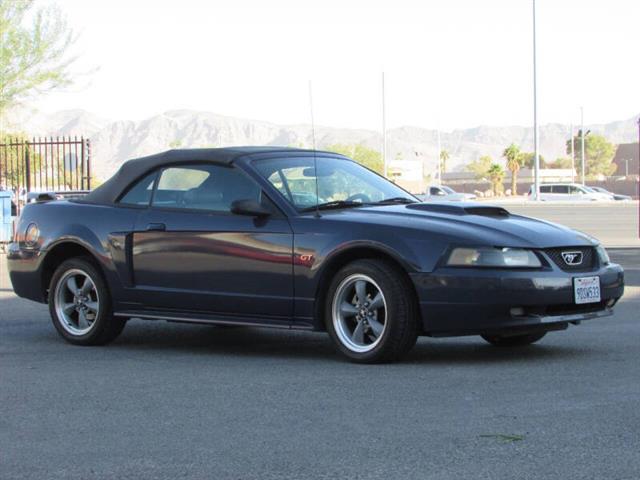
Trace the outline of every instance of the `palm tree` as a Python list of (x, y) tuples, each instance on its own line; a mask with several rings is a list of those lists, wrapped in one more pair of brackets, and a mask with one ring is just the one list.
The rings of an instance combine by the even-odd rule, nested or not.
[(503, 189), (503, 184), (505, 172), (502, 166), (494, 163), (488, 170), (487, 173), (491, 182), (493, 191), (496, 197)]
[(447, 161), (450, 157), (450, 153), (446, 150), (442, 150), (440, 151), (441, 169), (440, 175), (441, 177), (443, 173), (446, 173), (447, 168)]
[(520, 169), (525, 161), (525, 157), (521, 153), (519, 147), (513, 143), (503, 151), (503, 156), (507, 161), (507, 167), (511, 173), (511, 189), (512, 195), (517, 195), (517, 174)]

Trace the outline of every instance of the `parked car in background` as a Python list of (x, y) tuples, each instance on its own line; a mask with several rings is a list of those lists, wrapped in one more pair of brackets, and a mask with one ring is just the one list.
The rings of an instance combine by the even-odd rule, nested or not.
[(470, 201), (476, 199), (476, 195), (467, 193), (461, 193), (457, 192), (450, 187), (441, 185), (430, 185), (426, 190), (425, 194), (416, 196), (423, 201), (429, 200), (456, 201)]
[(67, 191), (61, 190), (63, 191), (34, 191), (26, 193), (26, 203), (32, 203), (42, 201), (47, 201), (65, 199), (75, 199), (82, 198), (90, 192), (87, 190), (71, 190)]
[[(540, 201), (604, 201), (611, 200), (611, 196), (598, 192), (594, 191), (583, 185), (573, 183), (569, 184), (564, 183), (546, 184), (540, 185)], [(530, 199), (533, 198), (534, 190), (533, 184), (527, 194)]]
[(600, 193), (610, 196), (611, 199), (618, 201), (628, 201), (632, 200), (632, 197), (628, 195), (619, 194), (611, 192), (601, 187), (590, 186), (589, 188), (594, 191)]

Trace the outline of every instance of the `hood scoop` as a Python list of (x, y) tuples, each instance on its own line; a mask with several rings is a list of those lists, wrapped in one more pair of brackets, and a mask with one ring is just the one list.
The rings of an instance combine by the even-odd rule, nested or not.
[(441, 213), (455, 215), (473, 215), (489, 217), (495, 217), (502, 218), (510, 215), (506, 209), (498, 206), (484, 205), (473, 203), (456, 203), (449, 202), (445, 203), (417, 203), (406, 205), (407, 209), (417, 210), (436, 213)]

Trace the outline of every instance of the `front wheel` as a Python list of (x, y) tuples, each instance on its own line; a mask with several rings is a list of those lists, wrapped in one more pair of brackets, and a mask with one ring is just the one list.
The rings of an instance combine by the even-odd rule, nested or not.
[(542, 339), (546, 335), (545, 331), (540, 333), (536, 333), (521, 335), (511, 336), (489, 335), (482, 335), (482, 338), (489, 343), (498, 347), (514, 347), (530, 345)]
[(83, 258), (73, 258), (62, 263), (56, 270), (51, 280), (48, 299), (50, 314), (54, 325), (59, 334), (68, 342), (79, 345), (100, 345), (108, 343), (116, 338), (123, 329), (127, 319), (112, 316), (111, 300), (108, 290), (101, 274), (93, 263)]
[(393, 265), (384, 261), (366, 259), (352, 262), (338, 272), (330, 285), (325, 308), (325, 321), (327, 329), (338, 349), (352, 361), (363, 363), (376, 363), (392, 361), (406, 354), (416, 343), (418, 331), (418, 325), (415, 304), (408, 279)]

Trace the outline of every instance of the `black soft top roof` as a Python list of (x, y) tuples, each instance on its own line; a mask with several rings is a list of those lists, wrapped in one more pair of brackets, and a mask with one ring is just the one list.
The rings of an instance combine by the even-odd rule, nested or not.
[[(88, 203), (114, 203), (131, 183), (148, 172), (163, 165), (187, 163), (202, 161), (226, 165), (230, 165), (241, 156), (260, 154), (285, 153), (312, 154), (314, 150), (310, 150), (282, 147), (247, 146), (245, 147), (213, 148), (175, 149), (152, 155), (126, 161), (112, 177), (103, 184), (84, 197), (82, 201)], [(330, 152), (321, 152), (316, 153), (325, 155)], [(331, 155), (340, 156), (332, 153)]]

